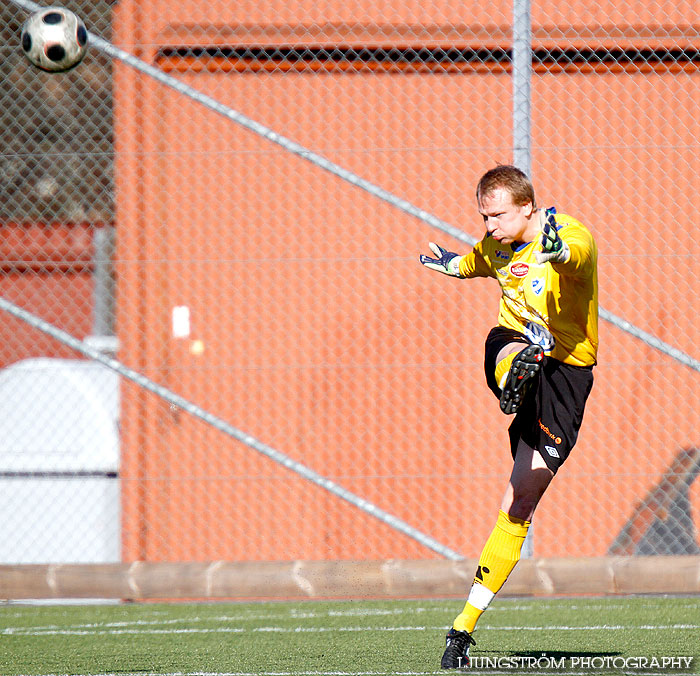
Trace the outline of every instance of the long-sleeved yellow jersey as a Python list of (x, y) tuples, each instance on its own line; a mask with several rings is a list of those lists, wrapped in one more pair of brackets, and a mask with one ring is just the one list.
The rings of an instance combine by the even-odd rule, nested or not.
[(565, 214), (555, 214), (559, 234), (569, 247), (570, 256), (567, 262), (537, 264), (534, 253), (540, 250), (540, 239), (516, 247), (498, 242), (487, 233), (471, 252), (460, 259), (460, 272), (463, 277), (493, 277), (499, 281), (501, 293), (498, 324), (522, 332), (531, 342), (541, 345), (549, 356), (565, 363), (580, 366), (593, 366), (596, 362), (598, 343), (598, 310), (597, 247), (591, 234), (585, 226), (577, 220)]

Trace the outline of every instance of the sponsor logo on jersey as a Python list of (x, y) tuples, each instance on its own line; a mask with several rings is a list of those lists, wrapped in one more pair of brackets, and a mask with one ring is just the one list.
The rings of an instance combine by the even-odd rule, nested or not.
[(544, 280), (541, 278), (536, 278), (532, 280), (531, 286), (533, 291), (537, 296), (541, 295), (544, 290)]
[(520, 262), (511, 264), (510, 269), (510, 273), (514, 276), (520, 278), (524, 277), (528, 274), (529, 270), (529, 264)]
[(497, 259), (504, 260), (509, 260), (510, 258), (510, 253), (506, 251), (500, 250), (496, 250), (495, 252), (495, 256)]

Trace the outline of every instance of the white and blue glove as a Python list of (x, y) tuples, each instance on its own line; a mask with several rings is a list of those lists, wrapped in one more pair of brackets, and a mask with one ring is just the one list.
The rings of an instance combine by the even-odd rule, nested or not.
[(542, 264), (546, 262), (555, 263), (564, 263), (568, 261), (570, 256), (569, 246), (563, 241), (558, 232), (555, 216), (556, 210), (553, 206), (540, 212), (541, 238), (541, 251), (535, 253), (535, 257), (538, 264)]
[(426, 267), (430, 269), (435, 270), (444, 274), (457, 277), (462, 277), (459, 270), (459, 264), (462, 256), (458, 254), (446, 251), (445, 249), (430, 241), (429, 247), (433, 253), (437, 258), (433, 258), (420, 254), (420, 262)]

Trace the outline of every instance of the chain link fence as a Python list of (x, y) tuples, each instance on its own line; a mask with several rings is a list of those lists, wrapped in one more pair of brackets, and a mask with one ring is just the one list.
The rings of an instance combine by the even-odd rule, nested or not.
[[(28, 65), (19, 48), (19, 30), (27, 14), (20, 1), (0, 3), (0, 217), (2, 332), (0, 347), (0, 562), (4, 563), (421, 558), (476, 556), (492, 527), (510, 467), (506, 421), (483, 381), (483, 340), (497, 317), (498, 288), (487, 280), (456, 281), (425, 273), (417, 258), (431, 240), (464, 252), (483, 229), (472, 196), (479, 176), (496, 163), (528, 163), (540, 203), (578, 217), (594, 232), (600, 251), (601, 346), (594, 387), (578, 445), (537, 509), (532, 544), (535, 557), (698, 554), (700, 409), (695, 339), (699, 332), (691, 243), (698, 237), (700, 25), (692, 3), (578, 2), (476, 3), (135, 2), (66, 2), (92, 32), (140, 61), (106, 52), (97, 40), (80, 66), (66, 74), (45, 74)], [(514, 39), (532, 46), (524, 71), (514, 63)]]

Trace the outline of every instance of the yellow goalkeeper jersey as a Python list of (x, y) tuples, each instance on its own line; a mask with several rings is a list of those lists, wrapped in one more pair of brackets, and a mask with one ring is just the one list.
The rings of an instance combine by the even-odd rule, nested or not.
[(555, 214), (559, 234), (569, 247), (570, 255), (568, 262), (537, 264), (534, 253), (540, 250), (540, 239), (520, 245), (501, 244), (488, 234), (466, 255), (460, 260), (460, 274), (465, 277), (492, 277), (498, 280), (502, 292), (499, 311), (499, 325), (521, 332), (533, 343), (541, 345), (550, 356), (565, 363), (580, 366), (593, 366), (596, 362), (598, 343), (598, 310), (597, 247), (591, 234), (582, 223), (565, 214)]

